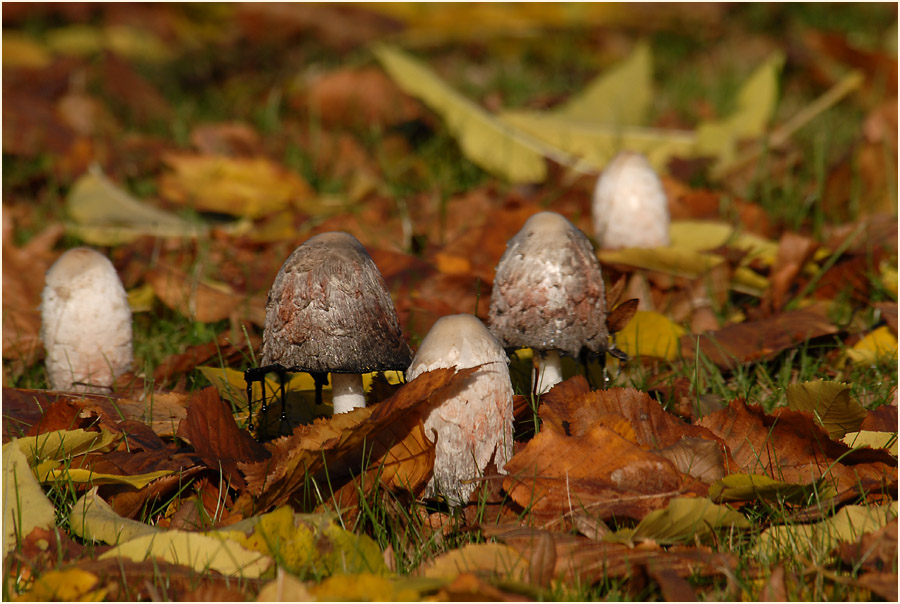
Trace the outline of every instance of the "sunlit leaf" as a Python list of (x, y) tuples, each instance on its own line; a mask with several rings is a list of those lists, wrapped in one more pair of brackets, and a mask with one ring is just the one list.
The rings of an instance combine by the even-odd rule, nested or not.
[(812, 413), (824, 427), (832, 438), (839, 438), (848, 432), (858, 430), (866, 415), (866, 409), (850, 397), (850, 385), (841, 383), (820, 380), (789, 385), (786, 390), (787, 406), (792, 409)]
[(164, 63), (173, 57), (173, 50), (148, 30), (121, 25), (113, 25), (103, 28), (90, 25), (76, 24), (53, 29), (46, 34), (46, 45), (55, 53), (74, 56), (88, 56), (97, 54), (104, 50), (108, 50), (126, 58), (149, 63)]
[(33, 465), (38, 460), (44, 460), (48, 459), (58, 461), (77, 455), (98, 451), (111, 450), (119, 439), (119, 436), (107, 430), (95, 431), (87, 431), (80, 429), (74, 430), (63, 430), (45, 433), (35, 436), (18, 438), (17, 443), (18, 448), (27, 456), (29, 463)]
[(404, 91), (420, 99), (443, 118), (449, 130), (457, 140), (465, 156), (487, 171), (516, 183), (542, 182), (546, 177), (547, 171), (543, 154), (533, 141), (502, 123), (480, 107), (451, 88), (422, 63), (395, 47), (380, 44), (373, 52), (389, 74)]
[(425, 577), (451, 579), (462, 573), (470, 572), (491, 574), (504, 578), (521, 580), (526, 578), (529, 570), (528, 561), (512, 547), (497, 543), (485, 543), (483, 544), (469, 544), (440, 555), (423, 567), (422, 573)]
[(832, 517), (814, 524), (793, 524), (768, 528), (760, 536), (756, 545), (752, 551), (752, 555), (763, 563), (790, 556), (804, 556), (815, 561), (830, 553), (838, 543), (853, 541), (865, 534), (881, 528), (892, 519), (897, 517), (898, 505), (895, 501), (887, 506), (867, 505), (849, 505), (842, 508)]
[(570, 120), (588, 123), (627, 126), (642, 125), (652, 101), (652, 55), (650, 45), (645, 42), (639, 42), (629, 56), (591, 81), (584, 89), (553, 110), (553, 114)]
[(208, 227), (204, 224), (189, 222), (170, 213), (143, 203), (109, 180), (99, 169), (95, 168), (81, 176), (73, 185), (66, 199), (66, 210), (73, 223), (67, 227), (74, 235), (90, 243), (98, 245), (113, 245), (132, 241), (143, 235), (163, 237), (196, 237), (208, 234)]
[(734, 528), (743, 529), (751, 527), (750, 522), (741, 514), (723, 505), (718, 505), (706, 498), (673, 498), (665, 509), (652, 511), (633, 529), (624, 529), (608, 535), (603, 540), (614, 542), (630, 543), (649, 540), (661, 544), (668, 544), (692, 541), (696, 538), (706, 537), (721, 529)]
[(18, 442), (14, 441), (3, 445), (2, 452), (3, 476), (2, 481), (3, 532), (3, 548), (4, 556), (16, 547), (16, 539), (21, 540), (37, 527), (49, 529), (55, 526), (55, 510), (32, 473), (29, 460), (22, 451)]
[(672, 322), (668, 317), (652, 311), (637, 311), (632, 319), (617, 335), (616, 343), (621, 350), (630, 356), (639, 356), (673, 360), (679, 358), (680, 344), (679, 338), (685, 333), (684, 328)]
[(43, 483), (52, 483), (58, 481), (95, 485), (114, 484), (128, 485), (138, 489), (142, 488), (154, 480), (176, 473), (172, 470), (163, 470), (137, 475), (123, 475), (100, 473), (87, 469), (79, 468), (49, 468), (45, 466), (38, 469), (38, 478)]
[(17, 597), (14, 601), (36, 601), (40, 602), (57, 601), (104, 601), (108, 588), (93, 589), (98, 585), (99, 579), (95, 574), (77, 567), (70, 567), (63, 570), (49, 570), (40, 574), (29, 590)]
[(4, 30), (2, 34), (2, 64), (4, 68), (20, 68), (41, 69), (51, 62), (51, 55), (39, 44), (31, 38), (19, 32)]
[(97, 494), (97, 488), (95, 487), (82, 496), (74, 505), (69, 515), (69, 524), (74, 534), (87, 540), (97, 541), (112, 545), (131, 540), (136, 537), (158, 533), (160, 529), (145, 523), (123, 517), (118, 514), (101, 498)]
[(200, 574), (213, 570), (231, 577), (258, 578), (272, 566), (274, 560), (258, 552), (247, 550), (233, 541), (224, 538), (220, 535), (208, 535), (177, 530), (170, 530), (165, 532), (137, 537), (107, 551), (99, 556), (99, 560), (123, 558), (139, 562), (150, 559), (159, 558), (169, 563), (185, 565), (192, 568)]
[(881, 326), (865, 336), (852, 347), (846, 350), (847, 356), (857, 365), (871, 366), (875, 364), (897, 358), (898, 354), (898, 344), (897, 337), (893, 334), (888, 326)]
[(711, 485), (709, 491), (709, 498), (717, 502), (739, 501), (754, 501), (758, 500), (775, 501), (784, 501), (789, 503), (806, 504), (811, 496), (816, 495), (823, 499), (834, 495), (834, 489), (823, 480), (819, 480), (808, 484), (796, 484), (775, 480), (765, 475), (731, 474), (724, 477)]
[(849, 432), (842, 437), (841, 441), (853, 448), (868, 447), (875, 449), (886, 449), (894, 456), (898, 456), (898, 439), (897, 432), (884, 432), (864, 430), (857, 432)]

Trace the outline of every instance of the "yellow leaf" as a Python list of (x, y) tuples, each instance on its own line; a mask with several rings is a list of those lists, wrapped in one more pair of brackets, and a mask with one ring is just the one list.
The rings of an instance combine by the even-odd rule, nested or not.
[(163, 42), (148, 29), (144, 28), (140, 29), (121, 25), (112, 25), (105, 28), (103, 32), (104, 38), (104, 46), (114, 53), (126, 58), (148, 63), (164, 63), (171, 60), (174, 56), (171, 46)]
[(15, 601), (101, 601), (105, 598), (108, 588), (103, 588), (92, 591), (99, 581), (98, 577), (92, 573), (76, 567), (71, 567), (64, 570), (51, 570), (42, 574), (36, 578), (30, 589), (15, 599)]
[(129, 306), (132, 312), (147, 312), (151, 310), (153, 301), (156, 299), (153, 286), (145, 282), (144, 284), (127, 292)]
[(187, 205), (200, 211), (216, 212), (255, 218), (288, 209), (293, 205), (301, 209), (304, 202), (312, 197), (311, 189), (298, 175), (262, 157), (250, 158), (231, 158), (223, 156), (203, 155), (169, 154), (165, 157), (166, 164), (172, 168), (173, 172), (162, 177), (160, 185), (161, 194), (172, 201)]
[(76, 468), (62, 469), (48, 469), (37, 476), (42, 483), (48, 483), (60, 480), (80, 484), (104, 485), (109, 484), (125, 484), (140, 489), (156, 479), (173, 474), (173, 470), (158, 471), (139, 475), (121, 475), (98, 473), (88, 469)]
[(846, 354), (855, 364), (869, 366), (885, 361), (898, 358), (898, 343), (897, 339), (887, 326), (882, 326), (869, 333), (851, 348), (846, 350)]
[(364, 601), (421, 601), (421, 594), (417, 591), (404, 586), (405, 582), (391, 579), (382, 576), (369, 573), (354, 574), (351, 580), (344, 576), (334, 576), (312, 586), (311, 592), (317, 601), (325, 602)]
[(658, 358), (668, 360), (676, 360), (679, 356), (680, 347), (679, 338), (686, 332), (682, 327), (672, 322), (667, 316), (651, 311), (637, 311), (632, 320), (616, 335), (616, 343), (619, 349), (632, 357), (640, 356)]
[(36, 527), (49, 529), (55, 526), (55, 510), (32, 473), (29, 461), (16, 439), (2, 447), (2, 463), (3, 467), (2, 490), (3, 524), (3, 550), (4, 556), (15, 548), (16, 538), (23, 539)]
[(2, 67), (7, 68), (25, 68), (38, 69), (47, 66), (51, 61), (51, 56), (45, 49), (32, 39), (18, 32), (4, 30), (2, 34)]
[(727, 117), (702, 123), (696, 129), (698, 154), (716, 156), (717, 162), (714, 170), (722, 170), (734, 161), (738, 142), (743, 139), (756, 138), (761, 137), (766, 131), (776, 108), (778, 99), (778, 79), (785, 57), (779, 52), (775, 52), (754, 71), (738, 92), (735, 110)]
[(850, 388), (849, 384), (820, 380), (815, 380), (802, 383), (789, 385), (786, 390), (787, 407), (794, 410), (807, 412), (813, 415), (825, 428), (831, 437), (837, 439), (851, 431), (857, 430), (865, 418), (867, 412), (860, 404), (850, 398)]
[(89, 172), (83, 175), (75, 182), (66, 199), (66, 211), (74, 223), (67, 226), (68, 230), (87, 242), (98, 245), (111, 245), (130, 242), (144, 235), (163, 237), (194, 237), (207, 235), (209, 229), (205, 224), (189, 222), (162, 210), (143, 203), (107, 179), (99, 168), (93, 167)]
[(499, 577), (517, 580), (526, 580), (529, 572), (529, 563), (520, 553), (513, 548), (504, 544), (496, 543), (486, 543), (484, 544), (470, 544), (438, 556), (424, 567), (423, 575), (428, 578), (452, 579), (462, 573), (469, 572), (494, 574)]
[(148, 535), (159, 532), (158, 528), (150, 525), (120, 516), (101, 498), (97, 494), (97, 486), (89, 491), (76, 502), (71, 511), (69, 524), (74, 534), (87, 540), (98, 541), (111, 545), (127, 541), (139, 536)]
[(306, 587), (304, 583), (294, 576), (279, 566), (277, 571), (276, 578), (265, 585), (260, 591), (257, 600), (259, 602), (300, 602), (313, 601), (313, 595)]
[(75, 430), (63, 430), (46, 433), (30, 437), (24, 437), (17, 439), (17, 446), (27, 456), (29, 464), (34, 465), (36, 461), (48, 459), (58, 461), (74, 456), (96, 451), (112, 450), (119, 439), (119, 436), (107, 430), (102, 430), (98, 432), (77, 429)]
[(857, 432), (848, 432), (841, 440), (847, 445), (854, 448), (869, 447), (879, 449), (886, 449), (894, 456), (898, 456), (898, 447), (897, 432), (861, 431)]
[(272, 566), (273, 560), (267, 556), (246, 549), (234, 542), (214, 533), (207, 535), (176, 530), (170, 530), (165, 532), (137, 537), (107, 551), (99, 556), (100, 560), (123, 558), (141, 562), (149, 559), (160, 558), (169, 563), (185, 565), (192, 568), (200, 574), (213, 570), (228, 576), (237, 576), (254, 579), (258, 578)]
[(730, 474), (712, 484), (707, 495), (713, 500), (721, 502), (736, 501), (771, 500), (805, 505), (814, 494), (820, 498), (825, 499), (834, 495), (834, 489), (826, 483), (824, 479), (808, 484), (797, 484), (778, 481), (764, 475)]
[(104, 42), (102, 32), (95, 26), (76, 24), (50, 30), (45, 36), (46, 44), (53, 52), (64, 55), (77, 56), (86, 56), (99, 53), (103, 48)]
[[(657, 248), (629, 248), (618, 250), (599, 250), (597, 254), (601, 262), (609, 264), (620, 264), (693, 279), (703, 275), (726, 260), (721, 256), (701, 253), (693, 250), (669, 246)], [(737, 267), (732, 278), (732, 289), (760, 297), (768, 286), (768, 280), (746, 267)]]
[(628, 57), (590, 82), (585, 89), (573, 96), (552, 112), (555, 116), (590, 124), (601, 124), (625, 126), (636, 126), (644, 123), (644, 119), (652, 101), (652, 58), (650, 46), (645, 41), (637, 44)]
[(690, 542), (697, 538), (707, 536), (722, 528), (750, 528), (750, 522), (741, 514), (723, 505), (714, 504), (711, 500), (703, 498), (672, 498), (665, 509), (655, 510), (646, 515), (634, 529), (623, 529), (614, 533), (607, 534), (604, 541), (632, 543), (640, 541), (652, 541), (662, 544), (671, 544), (681, 542)]
[(600, 171), (619, 152), (625, 149), (643, 153), (656, 170), (663, 170), (672, 157), (692, 156), (696, 142), (693, 132), (665, 130), (608, 124), (587, 123), (547, 112), (520, 110), (502, 111), (498, 117), (503, 123), (540, 141), (547, 156), (566, 164), (579, 164), (581, 170)]
[(713, 249), (727, 244), (732, 247), (747, 251), (747, 256), (743, 263), (758, 258), (771, 267), (774, 262), (778, 249), (778, 243), (749, 233), (741, 233), (729, 224), (713, 221), (703, 221), (683, 220), (670, 223), (670, 238), (672, 247), (688, 250), (699, 251)]
[(422, 63), (399, 49), (388, 45), (379, 45), (374, 50), (374, 54), (387, 72), (405, 92), (420, 99), (430, 108), (441, 116), (467, 158), (487, 171), (515, 183), (527, 183), (542, 182), (546, 178), (547, 170), (542, 151), (536, 142), (506, 125), (447, 85)]
[(775, 526), (765, 530), (760, 536), (750, 555), (766, 564), (789, 555), (794, 559), (801, 556), (809, 558), (814, 562), (821, 562), (841, 542), (853, 542), (866, 533), (877, 531), (898, 515), (898, 504), (895, 500), (888, 506), (862, 505), (851, 505), (843, 507), (832, 517), (814, 524), (794, 524), (783, 526)]
[(883, 286), (896, 297), (898, 293), (898, 274), (896, 261), (892, 263), (886, 260), (881, 262), (880, 267), (880, 275)]

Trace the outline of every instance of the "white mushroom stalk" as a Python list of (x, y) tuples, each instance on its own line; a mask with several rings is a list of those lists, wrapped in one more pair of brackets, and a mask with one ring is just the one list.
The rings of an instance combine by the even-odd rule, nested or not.
[(406, 370), (412, 357), (412, 352), (403, 337), (396, 311), (381, 274), (362, 244), (354, 236), (340, 232), (330, 232), (313, 237), (295, 249), (280, 269), (269, 292), (266, 310), (261, 359), (262, 365), (276, 371), (302, 371), (318, 375), (331, 374), (334, 413), (342, 413), (366, 406), (361, 374), (374, 371)]
[(46, 350), (46, 367), (51, 388), (55, 390), (107, 393), (117, 378), (131, 368), (133, 361), (131, 312), (125, 290), (111, 262), (97, 251), (87, 248), (74, 248), (63, 254), (48, 271), (41, 306), (41, 337)]
[(444, 397), (430, 412), (424, 424), (426, 435), (437, 443), (433, 476), (426, 488), (429, 497), (441, 492), (453, 506), (464, 505), (477, 486), (477, 482), (492, 459), (498, 471), (504, 472), (505, 465), (512, 455), (513, 393), (508, 370), (508, 358), (497, 340), (475, 316), (462, 314), (447, 316), (437, 320), (424, 339), (407, 372), (407, 380), (412, 380), (420, 374), (439, 368), (453, 367), (460, 369), (481, 366), (478, 370), (462, 382), (457, 389)]
[(657, 247), (670, 245), (669, 226), (670, 219), (666, 194), (658, 176), (644, 156), (639, 153), (625, 151), (618, 154), (606, 167), (597, 182), (593, 195), (592, 214), (595, 237), (601, 248)]
[(505, 348), (514, 349), (527, 347), (533, 350), (537, 367), (534, 382), (534, 392), (543, 394), (563, 379), (560, 354), (577, 357), (585, 353), (604, 355), (609, 348), (606, 321), (606, 304), (605, 287), (599, 262), (587, 237), (563, 216), (552, 212), (541, 212), (528, 219), (523, 227), (507, 244), (507, 249), (497, 266), (492, 292), (489, 314), (490, 329)]

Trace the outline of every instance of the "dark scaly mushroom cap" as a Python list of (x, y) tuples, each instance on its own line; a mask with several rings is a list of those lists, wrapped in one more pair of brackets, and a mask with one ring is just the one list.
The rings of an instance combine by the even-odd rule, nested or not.
[(606, 299), (600, 264), (587, 237), (564, 217), (554, 212), (541, 212), (531, 217), (517, 234), (508, 242), (506, 250), (497, 267), (492, 293), (489, 313), (490, 329), (507, 349), (527, 347), (540, 351), (556, 350), (576, 357), (584, 347), (597, 354), (608, 349), (608, 332), (606, 324)]
[(295, 249), (282, 266), (270, 290), (267, 303), (262, 350), (262, 365), (280, 364), (286, 368), (309, 372), (360, 373), (389, 370), (405, 370), (411, 362), (412, 352), (403, 338), (397, 314), (381, 274), (362, 244), (354, 236), (341, 232), (330, 232), (313, 237)]

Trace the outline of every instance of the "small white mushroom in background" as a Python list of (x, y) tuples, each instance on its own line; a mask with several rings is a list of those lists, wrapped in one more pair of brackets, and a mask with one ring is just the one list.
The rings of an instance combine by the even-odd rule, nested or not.
[(508, 359), (501, 346), (480, 320), (471, 315), (461, 314), (441, 317), (432, 327), (422, 342), (407, 372), (407, 380), (412, 380), (420, 374), (439, 368), (481, 368), (462, 382), (430, 411), (424, 425), (427, 437), (437, 441), (434, 472), (425, 492), (431, 497), (439, 492), (453, 505), (464, 505), (478, 484), (474, 480), (480, 477), (492, 458), (501, 473), (512, 454), (513, 440), (513, 393), (508, 370)]
[(103, 255), (92, 249), (81, 247), (66, 251), (48, 271), (41, 306), (41, 338), (46, 350), (46, 366), (51, 388), (55, 390), (86, 392), (107, 392), (118, 377), (131, 368), (133, 361), (131, 312), (125, 290), (112, 263)]
[(295, 249), (280, 269), (269, 292), (263, 338), (261, 363), (264, 367), (275, 365), (285, 370), (320, 374), (331, 373), (334, 413), (343, 413), (366, 406), (361, 374), (373, 371), (406, 370), (413, 354), (403, 337), (396, 311), (381, 274), (362, 244), (352, 235), (341, 232), (330, 232), (314, 236)]
[(562, 215), (552, 212), (541, 212), (529, 218), (519, 232), (508, 242), (506, 250), (497, 266), (492, 292), (489, 313), (490, 330), (506, 349), (529, 347), (534, 351), (538, 364), (535, 380), (535, 391), (540, 395), (562, 380), (560, 352), (577, 358), (585, 351), (603, 356), (609, 348), (606, 320), (606, 295), (600, 264), (587, 237)]
[(622, 151), (608, 164), (598, 179), (593, 195), (592, 210), (594, 234), (600, 247), (608, 249), (630, 247), (659, 247), (669, 245), (669, 214), (667, 198), (660, 179), (645, 157), (641, 153)]

